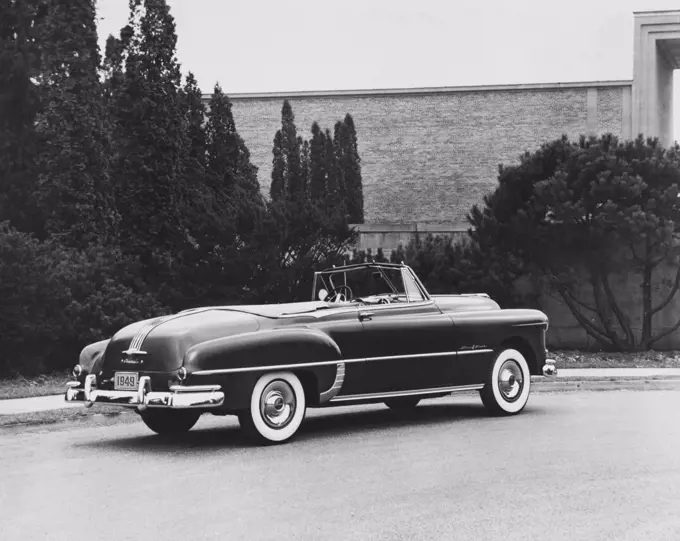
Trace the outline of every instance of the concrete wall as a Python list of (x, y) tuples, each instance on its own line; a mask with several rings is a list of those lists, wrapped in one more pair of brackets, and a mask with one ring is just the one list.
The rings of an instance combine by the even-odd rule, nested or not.
[(423, 240), (429, 235), (449, 237), (453, 243), (458, 242), (466, 237), (468, 228), (467, 224), (451, 224), (447, 223), (439, 224), (418, 223), (400, 224), (384, 223), (380, 224), (355, 224), (354, 227), (360, 231), (358, 249), (365, 251), (371, 250), (374, 255), (380, 247), (388, 258), (390, 253), (401, 245), (406, 246), (412, 240), (416, 238)]
[(672, 131), (672, 120), (673, 70), (680, 69), (680, 11), (658, 11), (638, 12), (634, 13), (634, 76), (632, 90), (632, 126), (634, 134), (642, 133), (646, 136), (658, 136), (663, 144), (667, 146), (671, 144), (674, 138)]
[(365, 219), (368, 224), (461, 224), (473, 204), (478, 203), (495, 185), (499, 164), (516, 163), (520, 154), (536, 149), (541, 143), (565, 134), (575, 138), (581, 134), (611, 132), (626, 137), (630, 136), (631, 83), (626, 81), (543, 85), (526, 85), (374, 91), (231, 95), (237, 128), (249, 147), (253, 161), (259, 167), (259, 179), (267, 195), (270, 183), (273, 137), (280, 126), (282, 101), (287, 98), (292, 106), (299, 132), (309, 139), (313, 121), (332, 131), (336, 121), (351, 113), (357, 127), (365, 196)]
[[(548, 334), (549, 345), (553, 348), (598, 349), (599, 345), (579, 324), (568, 307), (558, 298), (544, 295), (539, 299), (540, 307), (550, 317), (550, 328)], [(624, 273), (618, 276), (613, 276), (611, 281), (612, 289), (620, 307), (629, 319), (629, 325), (638, 339), (642, 328), (642, 305), (641, 276)], [(673, 328), (680, 319), (680, 294), (677, 294), (673, 301), (652, 318), (653, 335), (657, 335)], [(657, 306), (666, 298), (669, 288), (664, 282), (670, 283), (674, 280), (677, 267), (668, 265), (660, 267), (654, 275), (653, 284), (653, 306)], [(680, 350), (680, 330), (676, 330), (653, 345), (654, 349)], [(592, 305), (592, 288), (585, 284), (580, 290), (579, 298)], [(583, 310), (584, 315), (593, 316), (590, 312)]]

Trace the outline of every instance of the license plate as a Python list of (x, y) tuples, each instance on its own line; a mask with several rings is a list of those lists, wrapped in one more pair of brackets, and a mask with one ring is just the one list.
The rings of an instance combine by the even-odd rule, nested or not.
[(128, 372), (116, 372), (114, 379), (114, 390), (137, 390), (139, 377), (138, 373)]

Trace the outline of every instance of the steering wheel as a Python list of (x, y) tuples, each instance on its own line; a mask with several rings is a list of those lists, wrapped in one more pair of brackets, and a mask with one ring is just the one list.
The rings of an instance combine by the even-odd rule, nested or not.
[(378, 304), (389, 304), (392, 302), (386, 297), (382, 297), (378, 300)]
[[(346, 285), (341, 285), (334, 288), (329, 295), (327, 302), (346, 302), (353, 297), (353, 293), (350, 287)], [(346, 294), (342, 292), (346, 290)]]

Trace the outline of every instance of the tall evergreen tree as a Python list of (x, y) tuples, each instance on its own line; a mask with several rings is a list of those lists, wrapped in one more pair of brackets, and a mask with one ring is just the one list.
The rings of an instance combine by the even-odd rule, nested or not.
[(74, 247), (83, 247), (89, 244), (110, 244), (115, 238), (119, 219), (114, 203), (106, 153), (107, 134), (104, 124), (104, 112), (99, 76), (100, 60), (96, 29), (94, 0), (51, 0), (41, 35), (42, 49), (42, 83), (44, 111), (38, 118), (38, 128), (43, 138), (39, 158), (39, 188), (36, 195), (42, 213), (45, 217), (47, 233)]
[(196, 177), (201, 178), (205, 173), (207, 161), (207, 138), (204, 124), (206, 116), (206, 108), (203, 102), (201, 90), (193, 73), (189, 72), (186, 78), (184, 86), (179, 94), (182, 112), (187, 128), (188, 145), (186, 159), (186, 173), (189, 178)]
[(326, 199), (337, 211), (343, 206), (343, 202), (340, 185), (341, 181), (339, 174), (338, 161), (335, 148), (334, 139), (330, 132), (327, 128), (325, 134), (325, 150), (324, 154), (325, 164), (326, 192)]
[(44, 225), (33, 196), (37, 188), (37, 174), (36, 161), (39, 144), (35, 123), (41, 105), (38, 85), (35, 81), (40, 76), (40, 34), (46, 11), (46, 4), (44, 0), (18, 2), (14, 0), (0, 0), (0, 220), (7, 220), (18, 230), (44, 236)]
[(222, 208), (231, 208), (234, 213), (237, 229), (241, 234), (252, 228), (253, 207), (259, 208), (264, 205), (257, 176), (257, 167), (250, 161), (250, 153), (243, 139), (237, 131), (230, 100), (223, 92), (218, 83), (211, 97), (206, 127), (208, 139), (208, 172), (212, 189), (214, 193), (215, 201), (223, 201)]
[(347, 209), (347, 201), (346, 176), (350, 143), (350, 137), (348, 127), (341, 121), (337, 121), (334, 127), (333, 148), (335, 157), (334, 172), (335, 177), (333, 197), (338, 201), (338, 208), (341, 208), (344, 216), (346, 217)]
[(300, 164), (301, 173), (300, 177), (301, 181), (301, 193), (303, 198), (307, 199), (309, 194), (310, 158), (310, 153), (309, 142), (298, 135), (298, 145), (300, 149)]
[[(189, 146), (187, 132), (178, 96), (181, 79), (179, 65), (175, 56), (176, 42), (175, 24), (165, 0), (131, 0), (130, 29), (125, 28), (121, 34), (124, 50), (124, 72), (120, 84), (113, 89), (112, 112), (117, 155), (113, 169), (116, 186), (116, 202), (122, 218), (121, 231), (121, 245), (124, 251), (140, 257), (149, 265), (154, 255), (167, 259), (173, 253), (181, 253), (188, 241), (185, 208), (187, 201), (183, 158)], [(147, 265), (147, 274), (157, 272)]]
[(273, 148), (273, 155), (271, 179), (270, 190), (270, 198), (275, 202), (283, 200), (287, 192), (286, 175), (286, 163), (283, 145), (283, 137), (280, 129), (275, 133)]
[(282, 107), (282, 124), (274, 139), (272, 181), (270, 188), (271, 199), (275, 201), (285, 198), (292, 201), (302, 200), (304, 195), (305, 178), (301, 162), (301, 142), (298, 138), (292, 107), (286, 99)]
[(360, 224), (364, 222), (364, 209), (363, 186), (361, 172), (361, 162), (358, 150), (358, 140), (355, 125), (351, 115), (347, 113), (344, 119), (344, 125), (346, 126), (349, 142), (348, 146), (345, 151), (343, 167), (346, 189), (346, 198), (348, 217), (350, 223)]
[(313, 204), (318, 205), (322, 202), (326, 194), (326, 183), (327, 172), (325, 156), (326, 148), (326, 142), (324, 134), (321, 130), (317, 122), (312, 123), (312, 138), (310, 144), (309, 171), (309, 189), (310, 199)]

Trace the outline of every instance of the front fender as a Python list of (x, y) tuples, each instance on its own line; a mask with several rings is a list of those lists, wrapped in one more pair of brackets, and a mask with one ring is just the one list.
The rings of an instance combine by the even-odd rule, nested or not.
[(324, 332), (306, 327), (291, 327), (283, 329), (262, 330), (211, 340), (194, 346), (187, 351), (184, 358), (184, 365), (191, 380), (218, 382), (227, 390), (227, 397), (233, 397), (242, 406), (256, 380), (264, 373), (279, 370), (293, 371), (300, 377), (315, 403), (329, 400), (327, 391), (336, 385), (338, 372), (344, 374), (344, 367), (338, 368), (343, 356), (337, 343)]

